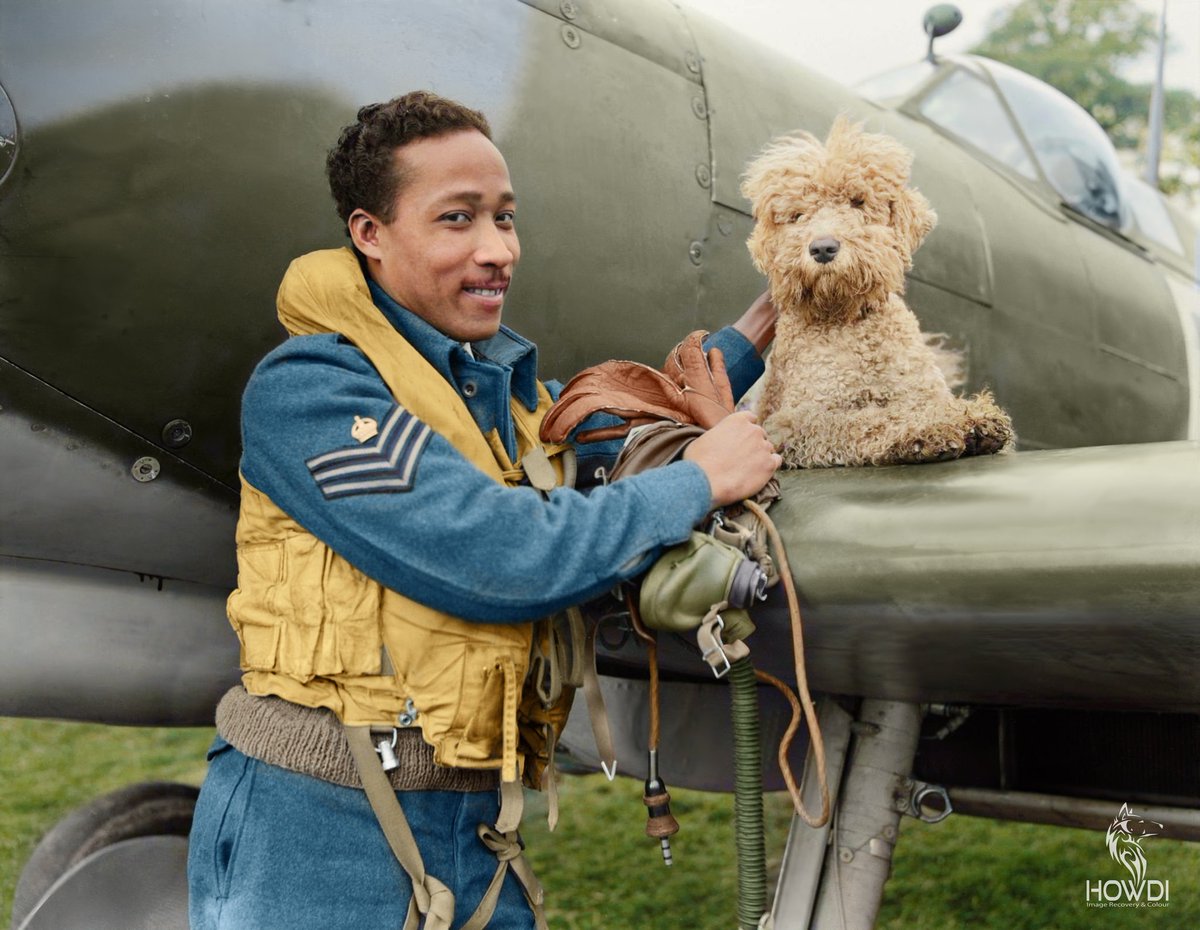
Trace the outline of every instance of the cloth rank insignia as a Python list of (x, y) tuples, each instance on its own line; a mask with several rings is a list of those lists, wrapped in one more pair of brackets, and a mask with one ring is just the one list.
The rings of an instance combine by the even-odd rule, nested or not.
[(432, 429), (397, 404), (385, 418), (374, 441), (352, 447), (339, 449), (306, 460), (306, 464), (326, 500), (363, 493), (400, 492), (411, 490), (419, 457), (432, 433)]
[(351, 436), (362, 444), (378, 435), (378, 425), (374, 418), (355, 416), (355, 422), (351, 429)]

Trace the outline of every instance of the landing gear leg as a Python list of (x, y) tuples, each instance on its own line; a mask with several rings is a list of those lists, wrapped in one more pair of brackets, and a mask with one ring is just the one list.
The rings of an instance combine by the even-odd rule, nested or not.
[[(838, 788), (831, 799), (834, 813), (826, 827), (814, 830), (794, 816), (784, 857), (772, 919), (774, 927), (819, 930), (871, 930), (877, 917), (889, 871), (901, 813), (910, 809), (912, 784), (909, 778), (919, 737), (922, 709), (919, 705), (864, 699), (855, 718), (830, 698), (822, 699), (820, 721), (825, 738), (829, 784)], [(815, 790), (815, 779), (805, 777), (805, 794)]]

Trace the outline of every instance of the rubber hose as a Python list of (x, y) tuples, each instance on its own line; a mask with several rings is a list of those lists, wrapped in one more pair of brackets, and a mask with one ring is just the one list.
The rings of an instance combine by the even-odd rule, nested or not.
[(735, 831), (738, 872), (738, 925), (741, 930), (757, 930), (766, 902), (766, 857), (765, 853), (761, 746), (757, 684), (752, 661), (747, 657), (732, 663), (728, 676), (731, 690), (735, 757)]

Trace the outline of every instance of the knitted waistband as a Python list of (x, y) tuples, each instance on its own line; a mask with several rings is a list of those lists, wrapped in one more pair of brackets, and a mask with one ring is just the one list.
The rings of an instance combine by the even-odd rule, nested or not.
[[(217, 732), (240, 752), (267, 763), (347, 787), (362, 788), (361, 782), (341, 724), (335, 715), (327, 709), (306, 707), (272, 696), (252, 696), (239, 684), (230, 689), (219, 702), (216, 713)], [(499, 771), (459, 769), (435, 764), (432, 747), (425, 742), (418, 728), (397, 729), (395, 753), (400, 765), (387, 774), (394, 790), (439, 790), (470, 791), (493, 790), (499, 786)]]

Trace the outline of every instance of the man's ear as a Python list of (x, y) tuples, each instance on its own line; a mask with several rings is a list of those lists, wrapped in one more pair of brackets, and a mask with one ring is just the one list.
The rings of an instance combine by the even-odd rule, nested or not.
[(381, 259), (381, 253), (379, 245), (379, 230), (382, 224), (378, 219), (363, 209), (359, 208), (354, 211), (347, 220), (347, 224), (350, 236), (357, 250), (369, 258)]

